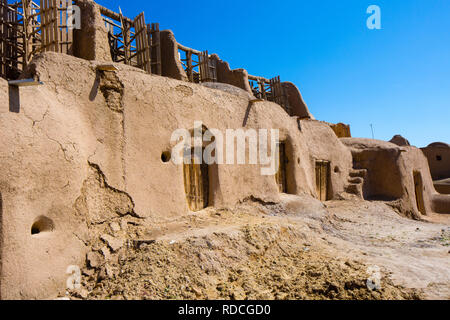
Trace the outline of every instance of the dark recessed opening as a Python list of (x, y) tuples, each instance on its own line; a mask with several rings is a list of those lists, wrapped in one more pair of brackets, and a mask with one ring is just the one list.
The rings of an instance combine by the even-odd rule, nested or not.
[(31, 228), (31, 234), (33, 235), (37, 235), (46, 232), (52, 232), (54, 229), (54, 225), (52, 220), (46, 217), (41, 216), (33, 224)]
[(441, 155), (437, 155), (436, 158), (437, 161), (442, 161), (442, 156)]
[(336, 173), (339, 173), (340, 171), (339, 167), (337, 165), (334, 169), (335, 174)]
[(161, 154), (161, 158), (162, 162), (166, 163), (170, 161), (171, 157), (171, 153), (168, 151), (166, 151)]

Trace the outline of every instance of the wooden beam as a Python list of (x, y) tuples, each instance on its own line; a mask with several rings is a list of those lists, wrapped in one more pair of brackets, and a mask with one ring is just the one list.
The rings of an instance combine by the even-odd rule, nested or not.
[(13, 86), (20, 87), (35, 86), (39, 85), (43, 85), (44, 83), (40, 81), (36, 81), (35, 79), (23, 79), (21, 80), (16, 80), (8, 81), (8, 85)]
[(127, 23), (132, 24), (133, 22), (133, 20), (123, 16), (122, 15), (104, 7), (99, 5), (101, 14), (105, 15), (107, 17), (115, 20), (118, 21), (122, 20)]

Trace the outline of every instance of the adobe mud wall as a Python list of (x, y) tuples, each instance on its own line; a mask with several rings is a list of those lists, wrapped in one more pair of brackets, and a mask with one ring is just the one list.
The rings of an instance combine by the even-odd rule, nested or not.
[(217, 82), (229, 84), (237, 87), (248, 92), (249, 94), (253, 94), (249, 83), (248, 74), (245, 69), (239, 69), (231, 70), (229, 63), (221, 60), (217, 54), (213, 54), (210, 58), (217, 60)]
[[(91, 0), (79, 0), (75, 3), (81, 8), (81, 29), (74, 30), (73, 55), (76, 57), (92, 61), (98, 61), (111, 62), (112, 58), (109, 44), (108, 33), (101, 13), (100, 6)], [(188, 82), (188, 78), (179, 57), (178, 44), (172, 31), (170, 30), (164, 30), (160, 32), (161, 55), (161, 75), (167, 77)], [(233, 85), (246, 91), (253, 95), (249, 82), (248, 74), (245, 69), (239, 69), (231, 70), (229, 64), (221, 59), (214, 53), (211, 58), (217, 60), (217, 82)], [(290, 82), (283, 82), (282, 84), (286, 91), (291, 109), (292, 116), (296, 116), (302, 118), (314, 119), (302, 97), (300, 92), (296, 86)]]
[(291, 82), (283, 82), (282, 85), (285, 89), (288, 96), (288, 102), (291, 109), (291, 115), (298, 117), (301, 119), (310, 119), (315, 120), (314, 116), (310, 112), (297, 86)]
[[(420, 149), (409, 146), (400, 147), (392, 143), (388, 142), (368, 139), (346, 138), (340, 140), (351, 149), (353, 155), (354, 169), (367, 169), (367, 176), (364, 180), (363, 191), (365, 200), (380, 200), (389, 202), (404, 215), (418, 219), (424, 214), (431, 212), (446, 213), (450, 213), (450, 197), (438, 194), (434, 188), (427, 161)], [(424, 208), (422, 213), (418, 205), (416, 194), (423, 194), (423, 200)], [(415, 175), (420, 176), (421, 184), (421, 190), (416, 190), (416, 184)]]
[(108, 39), (108, 33), (106, 29), (105, 24), (101, 15), (99, 5), (91, 0), (78, 0), (74, 2), (79, 6), (81, 13), (81, 29), (74, 29), (73, 38), (73, 53), (75, 57), (77, 57), (88, 60), (93, 60), (111, 62), (112, 60)]
[(162, 75), (168, 77), (175, 79), (184, 81), (188, 81), (188, 78), (184, 70), (179, 58), (178, 45), (174, 35), (171, 30), (165, 30), (161, 32), (160, 38), (161, 44), (161, 52), (162, 62), (161, 60), (162, 68)]
[(434, 184), (436, 191), (442, 194), (450, 194), (450, 178), (447, 179), (434, 181)]
[(421, 149), (427, 158), (430, 168), (431, 173), (433, 180), (440, 180), (450, 178), (450, 146), (445, 143), (432, 143), (427, 147)]
[[(190, 212), (183, 183), (183, 167), (163, 160), (162, 155), (172, 150), (171, 136), (174, 130), (181, 128), (192, 130), (195, 121), (201, 121), (209, 129), (280, 129), (280, 140), (288, 143), (288, 193), (316, 196), (314, 166), (316, 158), (329, 159), (340, 172), (333, 175), (331, 197), (336, 197), (344, 191), (344, 184), (340, 179), (347, 176), (351, 163), (351, 155), (325, 123), (289, 117), (280, 105), (266, 101), (250, 104), (248, 92), (235, 94), (195, 84), (147, 74), (141, 70), (117, 63), (118, 72), (104, 72), (95, 70), (97, 63), (60, 54), (46, 53), (35, 58), (25, 76), (39, 78), (45, 85), (19, 88), (20, 102), (17, 112), (10, 112), (7, 81), (0, 80), (0, 124), (4, 129), (0, 134), (2, 141), (7, 141), (0, 154), (0, 192), (3, 198), (2, 269), (0, 288), (4, 299), (44, 298), (65, 290), (67, 266), (83, 265), (92, 230), (125, 217), (141, 219), (142, 223), (168, 222)], [(275, 176), (261, 176), (261, 165), (219, 165), (211, 169), (210, 192), (210, 205), (219, 208), (232, 206), (248, 197), (267, 202), (277, 202), (280, 196)]]

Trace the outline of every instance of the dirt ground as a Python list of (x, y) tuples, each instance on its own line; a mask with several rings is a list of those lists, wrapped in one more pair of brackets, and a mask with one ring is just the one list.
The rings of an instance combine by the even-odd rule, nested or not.
[[(249, 199), (231, 209), (209, 209), (160, 225), (148, 225), (147, 221), (128, 216), (103, 224), (90, 226), (92, 237), (88, 245), (92, 247), (82, 278), (82, 289), (69, 293), (72, 299), (450, 299), (450, 217), (445, 215), (427, 217), (428, 221), (415, 221), (400, 216), (387, 203), (356, 200), (330, 201), (323, 204), (309, 197), (284, 195), (281, 204), (263, 203), (257, 199)], [(379, 286), (367, 286), (374, 283), (373, 270), (379, 270), (380, 278)]]

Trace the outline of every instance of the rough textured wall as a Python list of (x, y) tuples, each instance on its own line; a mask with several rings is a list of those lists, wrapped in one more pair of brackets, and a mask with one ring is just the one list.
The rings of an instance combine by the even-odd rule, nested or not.
[(99, 7), (93, 0), (77, 0), (76, 3), (80, 8), (81, 12), (81, 29), (75, 29), (73, 37), (74, 37), (73, 50), (74, 56), (88, 60), (107, 61), (112, 61), (108, 39), (108, 33), (106, 29), (105, 24), (101, 15)]
[(434, 181), (434, 184), (436, 191), (442, 194), (450, 194), (450, 178), (442, 180)]
[(400, 135), (396, 135), (388, 142), (390, 142), (399, 146), (410, 146), (410, 144), (408, 140)]
[(440, 180), (450, 178), (450, 145), (443, 143), (434, 143), (425, 148), (422, 149), (423, 153), (424, 153), (428, 160), (433, 180)]
[[(66, 272), (68, 265), (79, 264), (83, 261), (84, 243), (80, 239), (86, 230), (86, 225), (73, 206), (80, 191), (85, 163), (74, 157), (83, 138), (78, 139), (80, 119), (76, 115), (78, 111), (65, 107), (74, 103), (67, 101), (52, 90), (42, 87), (20, 88), (20, 112), (10, 112), (8, 106), (7, 83), (1, 79), (0, 84), (1, 103), (0, 112), (1, 140), (6, 142), (1, 151), (0, 192), (2, 196), (2, 262), (0, 288), (3, 299), (19, 299), (45, 298), (49, 292), (53, 293), (65, 287)], [(44, 218), (51, 219), (56, 228), (45, 229), (39, 234), (32, 235), (32, 225)]]
[(177, 42), (173, 33), (171, 30), (164, 30), (160, 32), (161, 50), (161, 61), (162, 75), (168, 77), (175, 79), (184, 81), (188, 81), (188, 78), (185, 72), (179, 59), (178, 47)]
[(296, 116), (302, 119), (314, 119), (313, 115), (310, 112), (305, 102), (304, 101), (299, 89), (298, 89), (296, 85), (290, 82), (283, 82), (282, 84), (286, 91), (288, 96), (289, 105), (291, 109), (292, 116)]
[(231, 70), (229, 63), (224, 61), (220, 59), (218, 55), (214, 54), (210, 58), (217, 60), (217, 82), (222, 83), (229, 84), (235, 86), (244, 90), (251, 94), (253, 94), (249, 83), (248, 74), (245, 69), (239, 69)]
[[(186, 200), (182, 166), (162, 161), (161, 154), (172, 149), (174, 143), (170, 142), (172, 131), (181, 128), (192, 129), (195, 121), (202, 121), (207, 128), (226, 129), (255, 128), (280, 129), (280, 139), (288, 144), (288, 189), (290, 193), (315, 195), (314, 157), (329, 159), (342, 170), (342, 177), (351, 165), (351, 156), (326, 124), (311, 120), (300, 129), (296, 118), (290, 118), (279, 105), (269, 102), (249, 103), (250, 97), (247, 92), (232, 93), (158, 76), (149, 75), (138, 69), (116, 63), (118, 73), (96, 71), (96, 63), (60, 54), (46, 53), (36, 57), (27, 72), (27, 76), (35, 76), (45, 83), (41, 86), (21, 88), (18, 96), (8, 96), (8, 87), (4, 79), (0, 81), (0, 110), (1, 140), (6, 142), (0, 153), (0, 191), (3, 201), (2, 258), (1, 291), (4, 298), (44, 298), (65, 288), (67, 266), (84, 264), (86, 246), (90, 244), (92, 232), (124, 217), (138, 219), (141, 225), (176, 220), (178, 216), (190, 213)], [(226, 207), (250, 197), (270, 202), (278, 202), (279, 194), (274, 176), (261, 176), (260, 165), (221, 165), (210, 168), (210, 206)], [(337, 176), (333, 180), (333, 188), (337, 193), (341, 188)], [(37, 223), (42, 232), (32, 235), (32, 226)], [(322, 145), (317, 148), (312, 141)], [(340, 157), (339, 152), (348, 153)]]
[(424, 204), (426, 213), (435, 211), (441, 213), (450, 212), (449, 197), (438, 195), (435, 190), (433, 184), (426, 159), (420, 149), (413, 147), (400, 147), (389, 142), (367, 139), (345, 138), (340, 140), (351, 149), (353, 156), (354, 164), (354, 168), (359, 169), (367, 169), (368, 173), (365, 179), (363, 188), (365, 199), (390, 201), (400, 212), (410, 217), (419, 218), (421, 217), (416, 201), (416, 194), (414, 176), (415, 172), (420, 174), (423, 184), (423, 191)]
[[(341, 143), (327, 123), (314, 120), (303, 119), (305, 120), (299, 120), (299, 126), (304, 133), (306, 142), (310, 153), (310, 165), (309, 172), (315, 173), (315, 160), (323, 160), (330, 161), (330, 181), (331, 193), (330, 198), (336, 198), (344, 192), (352, 165), (352, 157), (351, 153), (345, 145)], [(314, 176), (313, 182), (315, 182), (315, 178)]]

